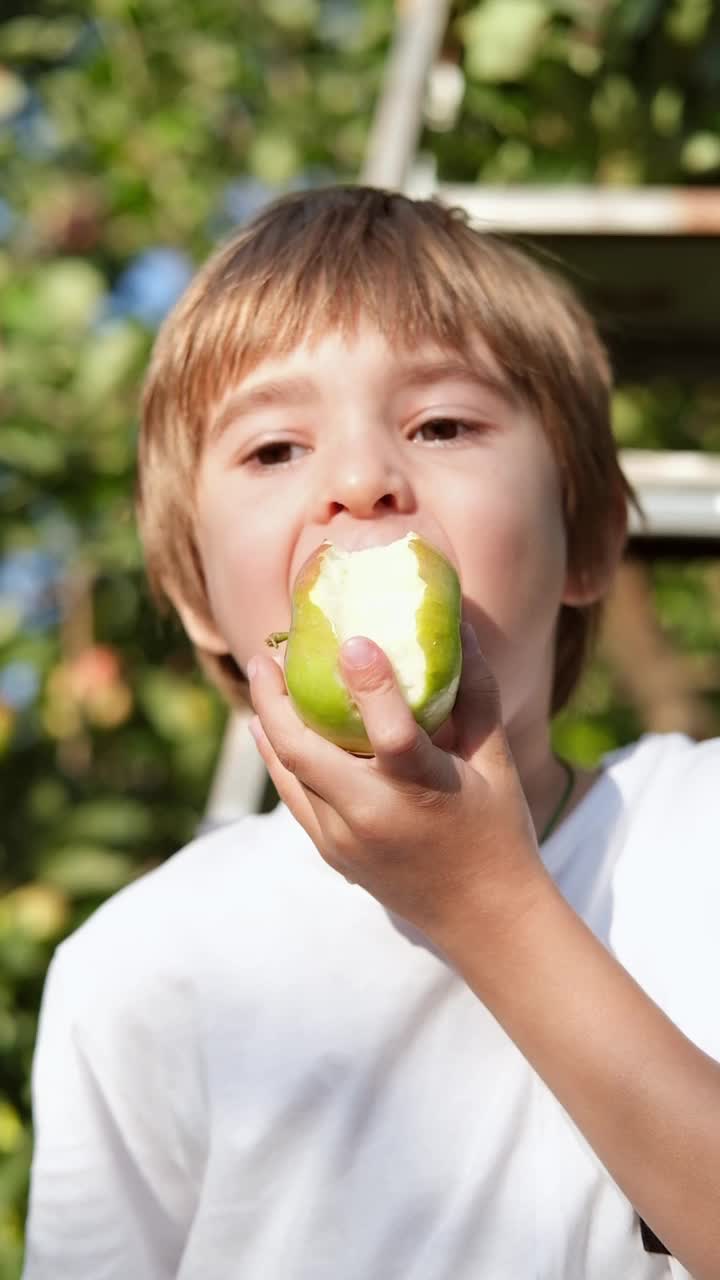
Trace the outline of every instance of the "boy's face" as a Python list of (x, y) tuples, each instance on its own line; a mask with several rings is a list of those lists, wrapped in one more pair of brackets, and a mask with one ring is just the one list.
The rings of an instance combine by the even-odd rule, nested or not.
[(299, 569), (311, 552), (326, 539), (351, 549), (386, 543), (413, 529), (439, 547), (456, 564), (462, 584), (465, 616), (475, 626), (483, 652), (499, 683), (506, 725), (529, 728), (534, 715), (545, 716), (552, 669), (555, 620), (562, 599), (578, 601), (566, 576), (566, 553), (558, 472), (546, 438), (530, 411), (514, 397), (488, 349), (478, 341), (472, 370), (459, 357), (433, 345), (399, 353), (369, 324), (349, 340), (332, 331), (312, 347), (304, 343), (288, 356), (262, 361), (225, 400), (213, 416), (198, 475), (196, 524), (213, 618), (212, 628), (183, 614), (192, 638), (203, 647), (233, 654), (242, 669), (272, 631), (289, 629), (292, 585)]

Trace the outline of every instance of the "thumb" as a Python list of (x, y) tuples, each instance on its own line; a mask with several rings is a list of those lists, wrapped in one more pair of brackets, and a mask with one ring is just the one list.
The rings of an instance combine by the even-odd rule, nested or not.
[(464, 622), (461, 628), (463, 659), (461, 679), (453, 715), (456, 731), (456, 750), (462, 758), (469, 759), (485, 745), (490, 746), (490, 740), (497, 738), (496, 749), (502, 744), (502, 754), (507, 751), (503, 726), (499, 688), (496, 680), (482, 653), (475, 631), (470, 623)]

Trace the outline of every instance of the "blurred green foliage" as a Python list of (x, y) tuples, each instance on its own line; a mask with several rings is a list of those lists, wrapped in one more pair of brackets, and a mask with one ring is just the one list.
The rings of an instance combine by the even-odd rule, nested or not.
[[(191, 268), (231, 226), (289, 187), (358, 176), (395, 15), (392, 0), (264, 0), (232, 6), (213, 0), (6, 1), (0, 21), (0, 726), (3, 813), (0, 858), (0, 1280), (19, 1276), (31, 1145), (29, 1075), (43, 976), (55, 945), (113, 891), (160, 862), (191, 837), (201, 816), (226, 713), (203, 681), (177, 625), (157, 617), (146, 592), (132, 511), (137, 395), (154, 328)], [(447, 181), (572, 183), (708, 183), (720, 181), (720, 36), (717, 8), (710, 0), (487, 0), (456, 5), (444, 56), (464, 71), (464, 98), (451, 124), (430, 109), (423, 144)], [(719, 448), (720, 386), (689, 387), (667, 381), (619, 389), (617, 436), (632, 447)], [(658, 615), (674, 646), (700, 656), (714, 653), (720, 637), (720, 594), (716, 566), (656, 566), (652, 573)], [(584, 763), (644, 730), (643, 718), (607, 661), (596, 662), (575, 708), (557, 724), (558, 743)], [(709, 676), (703, 694), (718, 714), (718, 689)]]

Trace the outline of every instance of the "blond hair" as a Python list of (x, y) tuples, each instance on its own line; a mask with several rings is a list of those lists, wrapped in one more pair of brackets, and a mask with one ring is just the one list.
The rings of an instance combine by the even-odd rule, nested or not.
[[(150, 582), (158, 600), (182, 599), (200, 617), (211, 620), (203, 570), (195, 534), (193, 489), (210, 416), (226, 392), (266, 357), (287, 355), (299, 342), (336, 328), (350, 334), (361, 316), (373, 322), (392, 345), (408, 349), (427, 339), (472, 358), (473, 341), (479, 334), (492, 352), (511, 385), (536, 414), (554, 454), (560, 474), (570, 570), (582, 576), (607, 560), (612, 519), (633, 495), (620, 469), (610, 424), (611, 375), (607, 355), (591, 319), (569, 286), (502, 237), (472, 230), (462, 212), (437, 202), (359, 186), (337, 186), (291, 194), (267, 207), (208, 259), (160, 329), (145, 382), (139, 447), (137, 511)], [(583, 606), (562, 605), (558, 618), (551, 712), (565, 705), (580, 678), (600, 614), (601, 602)], [(247, 682), (231, 655), (215, 656), (198, 650), (200, 662), (233, 703), (246, 701)]]

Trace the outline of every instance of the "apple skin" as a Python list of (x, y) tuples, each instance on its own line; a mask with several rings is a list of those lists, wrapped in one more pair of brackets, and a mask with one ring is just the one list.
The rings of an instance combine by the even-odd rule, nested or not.
[[(284, 662), (285, 678), (291, 702), (302, 721), (320, 735), (352, 754), (367, 756), (374, 754), (359, 712), (340, 674), (338, 659), (340, 643), (330, 620), (310, 597), (324, 566), (325, 557), (336, 550), (328, 541), (316, 549), (301, 568), (293, 585), (290, 633), (275, 633), (266, 643), (276, 646), (287, 638)], [(398, 619), (400, 631), (414, 632), (425, 657), (425, 686), (415, 705), (407, 698), (415, 720), (430, 734), (437, 731), (450, 714), (456, 697), (462, 663), (460, 583), (455, 569), (440, 551), (418, 535), (410, 533), (404, 540), (414, 555), (424, 591), (421, 607), (416, 611), (405, 608), (406, 617)], [(403, 685), (403, 672), (393, 663), (401, 689)]]

